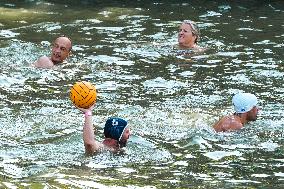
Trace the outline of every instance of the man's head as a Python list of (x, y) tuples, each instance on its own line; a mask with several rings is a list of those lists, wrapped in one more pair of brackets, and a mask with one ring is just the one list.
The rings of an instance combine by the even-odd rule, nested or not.
[(236, 113), (240, 114), (247, 113), (247, 121), (254, 121), (257, 119), (257, 115), (259, 110), (257, 106), (258, 100), (257, 102), (257, 98), (255, 95), (248, 93), (239, 93), (235, 95), (234, 94), (232, 101)]
[(51, 57), (52, 62), (55, 64), (61, 63), (68, 57), (70, 53), (72, 48), (72, 44), (71, 40), (67, 37), (63, 36), (59, 37), (53, 42)]
[(118, 141), (121, 147), (125, 147), (128, 139), (129, 139), (130, 133), (129, 127), (127, 125), (127, 121), (124, 120), (124, 119), (112, 117), (113, 118), (110, 118), (106, 121), (104, 129), (104, 134), (106, 138), (110, 138)]

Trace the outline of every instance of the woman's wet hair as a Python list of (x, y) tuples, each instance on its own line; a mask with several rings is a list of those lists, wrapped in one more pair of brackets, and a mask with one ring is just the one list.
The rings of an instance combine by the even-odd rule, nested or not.
[(195, 43), (197, 43), (200, 37), (200, 31), (196, 23), (197, 22), (195, 22), (191, 20), (184, 20), (183, 23), (190, 25), (192, 29), (192, 32), (196, 37)]

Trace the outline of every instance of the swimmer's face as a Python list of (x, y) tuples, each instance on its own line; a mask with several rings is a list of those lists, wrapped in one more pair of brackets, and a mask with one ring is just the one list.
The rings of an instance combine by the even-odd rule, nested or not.
[(182, 23), (179, 28), (178, 38), (178, 42), (181, 47), (193, 48), (196, 45), (195, 42), (197, 38), (197, 36), (193, 34), (192, 29), (190, 25), (185, 23)]
[(131, 134), (129, 127), (127, 127), (124, 131), (124, 132), (121, 138), (120, 142), (119, 142), (121, 147), (125, 147), (128, 140)]
[(259, 110), (260, 109), (256, 106), (254, 106), (248, 113), (248, 120), (251, 121), (256, 121)]
[(51, 59), (54, 64), (61, 63), (69, 56), (71, 49), (71, 41), (66, 37), (59, 37), (54, 41), (52, 49)]

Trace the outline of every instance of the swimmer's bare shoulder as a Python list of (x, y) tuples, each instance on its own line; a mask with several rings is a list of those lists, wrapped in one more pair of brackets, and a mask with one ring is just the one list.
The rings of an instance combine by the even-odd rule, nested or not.
[(92, 144), (94, 145), (87, 146), (85, 142), (85, 145), (86, 153), (91, 155), (103, 152), (107, 152), (108, 151), (113, 153), (124, 152), (124, 149), (117, 149), (111, 148), (101, 142), (96, 141)]
[(243, 126), (243, 125), (240, 120), (240, 118), (239, 120), (236, 116), (232, 115), (229, 115), (231, 116), (226, 116), (220, 119), (213, 127), (214, 128), (216, 132), (223, 132), (233, 130), (238, 130), (242, 128)]
[(51, 61), (49, 57), (45, 56), (40, 57), (37, 61), (36, 60), (33, 64), (33, 66), (39, 68), (52, 68), (54, 65), (52, 61)]
[(208, 48), (199, 46), (198, 46), (193, 50), (197, 53), (201, 53), (204, 52), (208, 50)]

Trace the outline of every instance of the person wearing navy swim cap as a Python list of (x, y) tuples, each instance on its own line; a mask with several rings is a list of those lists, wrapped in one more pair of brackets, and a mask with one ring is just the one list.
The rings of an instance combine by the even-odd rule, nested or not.
[(124, 147), (125, 147), (130, 136), (130, 129), (127, 123), (127, 121), (121, 118), (113, 117), (108, 118), (105, 124), (104, 131), (104, 135), (105, 137), (103, 141), (101, 142), (96, 141), (93, 127), (92, 118), (92, 112), (94, 105), (89, 108), (90, 109), (87, 109), (77, 108), (82, 111), (84, 114), (85, 119), (83, 129), (83, 139), (85, 148), (85, 152), (88, 154), (94, 154), (95, 152), (99, 152), (104, 150), (108, 150), (112, 152), (119, 152)]
[(232, 99), (232, 102), (234, 106), (235, 113), (232, 115), (226, 116), (221, 118), (213, 127), (216, 132), (223, 132), (237, 130), (242, 129), (247, 122), (252, 121), (256, 121), (259, 110), (257, 103), (258, 103), (257, 98), (255, 95), (248, 93), (239, 93), (235, 95), (234, 95)]

